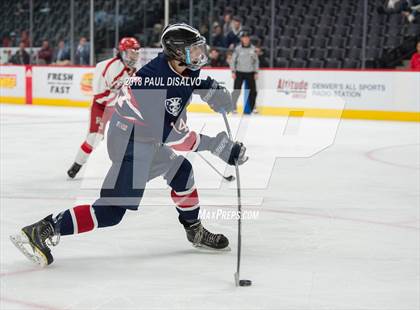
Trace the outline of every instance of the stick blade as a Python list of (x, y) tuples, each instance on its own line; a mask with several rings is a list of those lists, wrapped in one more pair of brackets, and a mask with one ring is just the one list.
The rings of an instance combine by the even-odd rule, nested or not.
[(225, 177), (225, 180), (229, 182), (233, 182), (236, 178), (232, 175)]

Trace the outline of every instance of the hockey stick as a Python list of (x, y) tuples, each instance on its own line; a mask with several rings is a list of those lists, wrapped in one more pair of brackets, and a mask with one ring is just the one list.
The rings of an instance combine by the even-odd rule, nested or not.
[[(252, 284), (252, 280), (246, 280), (240, 279), (240, 274), (241, 252), (241, 218), (242, 214), (241, 189), (239, 170), (238, 163), (236, 160), (235, 164), (235, 168), (237, 184), (237, 189), (238, 219), (238, 223), (237, 256), (237, 267), (236, 271), (234, 275), (235, 281), (235, 286), (249, 286)], [(233, 141), (230, 126), (227, 117), (226, 112), (223, 111), (222, 114), (225, 124), (228, 133), (229, 139)]]
[(231, 182), (235, 180), (235, 177), (232, 175), (226, 176), (224, 175), (211, 163), (201, 154), (198, 151), (197, 153), (202, 159), (204, 161), (219, 175), (225, 180), (229, 182)]

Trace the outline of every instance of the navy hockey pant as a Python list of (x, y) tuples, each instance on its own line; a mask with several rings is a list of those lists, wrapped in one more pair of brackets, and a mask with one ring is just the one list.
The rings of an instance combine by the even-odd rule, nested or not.
[(171, 196), (178, 212), (180, 222), (185, 225), (194, 222), (198, 219), (199, 207), (198, 195), (195, 187), (193, 171), (191, 164), (185, 157), (176, 154), (168, 147), (160, 143), (139, 141), (134, 136), (133, 130), (116, 126), (118, 122), (112, 121), (108, 135), (108, 152), (112, 161), (112, 165), (103, 183), (99, 199), (92, 205), (80, 205), (61, 213), (56, 217), (61, 235), (65, 235), (86, 232), (98, 227), (104, 227), (116, 225), (121, 221), (127, 209), (132, 210), (137, 210), (143, 195), (147, 181), (162, 175), (171, 189)]

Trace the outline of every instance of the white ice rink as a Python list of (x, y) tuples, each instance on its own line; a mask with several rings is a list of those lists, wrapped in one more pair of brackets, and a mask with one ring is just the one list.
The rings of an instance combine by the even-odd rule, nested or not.
[[(79, 178), (72, 181), (66, 180), (66, 173), (85, 134), (88, 115), (87, 109), (0, 105), (1, 115), (1, 309), (313, 309), (364, 309), (416, 310), (420, 307), (419, 279), (420, 123), (343, 120), (339, 124), (331, 120), (311, 120), (313, 139), (317, 136), (332, 140), (332, 145), (311, 157), (299, 158), (288, 153), (292, 148), (296, 153), (308, 151), (306, 146), (291, 146), (290, 142), (298, 138), (304, 122), (294, 119), (256, 116), (242, 123), (248, 129), (245, 138), (251, 160), (241, 170), (245, 187), (244, 194), (245, 209), (259, 211), (257, 218), (244, 221), (242, 277), (253, 280), (253, 287), (235, 288), (233, 278), (236, 260), (236, 220), (212, 219), (203, 221), (210, 230), (227, 234), (233, 251), (222, 253), (204, 253), (192, 248), (186, 239), (184, 230), (179, 223), (167, 189), (161, 189), (163, 182), (159, 180), (153, 181), (138, 212), (128, 212), (119, 226), (79, 235), (62, 237), (60, 244), (53, 249), (54, 264), (44, 269), (37, 268), (16, 250), (9, 240), (9, 235), (51, 213), (72, 207), (77, 202), (93, 202), (107, 165), (105, 144), (101, 145)], [(196, 156), (191, 154), (203, 210), (235, 210), (235, 187), (224, 183), (219, 187), (217, 176)], [(214, 134), (223, 127), (221, 116), (190, 114), (189, 126), (199, 131), (206, 122), (203, 132)], [(208, 154), (203, 154), (222, 169), (222, 163)], [(230, 120), (236, 129), (239, 119), (237, 115)], [(277, 160), (271, 173), (273, 157), (285, 155)]]

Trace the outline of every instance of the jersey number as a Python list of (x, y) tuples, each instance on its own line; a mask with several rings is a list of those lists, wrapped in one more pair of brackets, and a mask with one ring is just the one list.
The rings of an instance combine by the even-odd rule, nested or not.
[(175, 131), (179, 134), (184, 134), (188, 132), (190, 130), (183, 119), (180, 119), (178, 127), (173, 123), (175, 122), (171, 122), (171, 125)]

